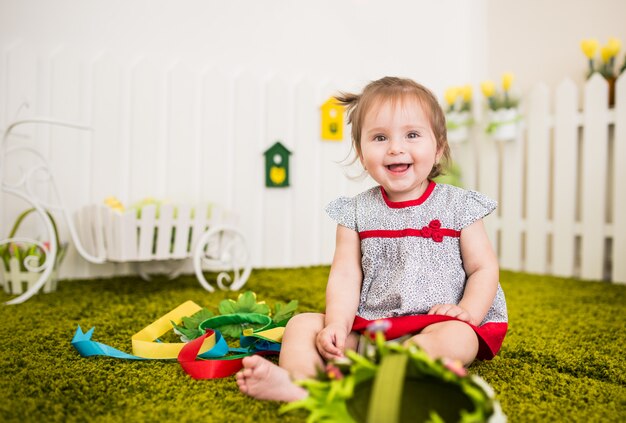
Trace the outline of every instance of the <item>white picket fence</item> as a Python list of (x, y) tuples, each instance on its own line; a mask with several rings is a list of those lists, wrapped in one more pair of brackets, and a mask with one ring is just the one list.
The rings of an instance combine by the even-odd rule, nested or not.
[[(180, 61), (168, 62), (146, 56), (127, 61), (104, 54), (90, 59), (63, 50), (44, 59), (25, 49), (1, 62), (6, 82), (0, 89), (0, 116), (15, 116), (24, 100), (30, 103), (29, 111), (23, 113), (88, 124), (94, 131), (78, 133), (67, 129), (31, 128), (22, 130), (11, 142), (33, 144), (48, 160), (68, 209), (74, 211), (113, 195), (127, 205), (148, 196), (184, 204), (216, 203), (239, 214), (239, 226), (249, 242), (252, 264), (255, 268), (303, 266), (331, 263), (334, 245), (334, 224), (323, 212), (325, 204), (340, 195), (353, 195), (374, 184), (369, 180), (354, 182), (345, 177), (345, 169), (339, 163), (349, 153), (349, 130), (345, 126), (343, 142), (322, 141), (320, 137), (320, 106), (337, 91), (360, 90), (363, 81), (336, 82), (247, 71), (234, 71)], [(479, 190), (499, 201), (498, 213), (485, 220), (504, 269), (626, 283), (626, 77), (618, 80), (615, 109), (607, 109), (607, 84), (597, 75), (580, 92), (573, 82), (565, 80), (554, 91), (542, 84), (523, 100), (524, 128), (514, 142), (496, 143), (484, 133), (484, 123), (478, 115), (469, 142), (453, 145), (453, 157), (462, 168), (465, 187)], [(264, 186), (263, 152), (279, 139), (291, 151), (290, 188), (269, 189)], [(62, 278), (81, 278), (133, 272), (128, 266), (109, 262), (100, 266), (85, 262), (71, 247), (58, 275)], [(1, 237), (25, 205), (4, 195), (0, 209)], [(6, 173), (17, 173), (17, 163), (7, 163)]]
[(626, 76), (617, 81), (615, 108), (608, 109), (608, 85), (601, 76), (595, 75), (584, 85), (582, 109), (579, 109), (579, 90), (571, 80), (564, 80), (557, 86), (553, 97), (547, 86), (540, 84), (533, 89), (529, 97), (525, 100), (523, 127), (516, 140), (504, 143), (495, 142), (485, 135), (481, 124), (474, 128), (469, 143), (453, 146), (453, 155), (464, 171), (466, 184), (498, 199), (500, 204), (496, 218), (486, 219), (489, 232), (496, 245), (502, 269), (626, 283)]

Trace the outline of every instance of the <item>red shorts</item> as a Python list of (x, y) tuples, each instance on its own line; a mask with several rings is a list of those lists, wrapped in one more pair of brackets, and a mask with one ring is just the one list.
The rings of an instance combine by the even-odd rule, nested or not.
[[(440, 315), (411, 315), (407, 316), (392, 317), (378, 320), (384, 320), (392, 324), (385, 333), (386, 338), (391, 340), (406, 335), (417, 333), (426, 327), (432, 324), (450, 320), (459, 320), (453, 317)], [(500, 349), (506, 334), (508, 327), (508, 323), (504, 322), (489, 322), (477, 327), (464, 321), (475, 331), (479, 341), (479, 350), (476, 358), (484, 360), (491, 359), (497, 354)], [(352, 330), (363, 333), (374, 320), (369, 320), (356, 316), (354, 321)]]

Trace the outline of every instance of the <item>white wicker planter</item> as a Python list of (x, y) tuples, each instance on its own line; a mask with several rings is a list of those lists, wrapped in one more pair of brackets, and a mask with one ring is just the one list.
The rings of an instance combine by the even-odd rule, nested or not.
[(77, 231), (85, 248), (92, 254), (112, 262), (137, 262), (157, 260), (183, 259), (191, 257), (194, 248), (201, 235), (213, 225), (233, 222), (235, 218), (233, 214), (222, 211), (217, 206), (192, 207), (167, 204), (159, 206), (149, 205), (142, 207), (140, 218), (135, 210), (120, 212), (103, 205), (91, 205), (81, 208), (76, 215)]
[[(167, 205), (149, 205), (142, 207), (139, 217), (136, 209), (120, 212), (103, 205), (91, 205), (81, 208), (76, 214), (76, 229), (82, 245), (90, 254), (110, 262), (131, 262), (142, 263), (156, 261), (193, 259), (194, 270), (202, 286), (209, 291), (214, 291), (213, 286), (204, 279), (203, 271), (219, 272), (216, 283), (220, 289), (238, 290), (245, 284), (251, 271), (250, 257), (244, 237), (235, 227), (236, 215), (215, 205), (208, 205), (195, 207)], [(171, 272), (169, 277), (174, 278), (180, 270), (180, 265), (177, 270)], [(146, 279), (150, 278), (140, 269), (139, 274)]]

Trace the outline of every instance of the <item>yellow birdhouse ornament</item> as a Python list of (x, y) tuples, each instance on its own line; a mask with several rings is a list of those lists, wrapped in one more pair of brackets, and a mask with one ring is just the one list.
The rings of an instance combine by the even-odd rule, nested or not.
[(323, 140), (339, 141), (343, 140), (343, 127), (344, 109), (342, 105), (341, 106), (333, 96), (321, 106), (322, 120), (321, 136)]

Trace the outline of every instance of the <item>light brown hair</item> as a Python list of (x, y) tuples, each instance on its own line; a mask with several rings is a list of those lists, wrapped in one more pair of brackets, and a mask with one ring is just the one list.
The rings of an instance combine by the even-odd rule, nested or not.
[(435, 137), (438, 151), (443, 151), (442, 160), (434, 165), (428, 177), (433, 178), (444, 173), (446, 167), (451, 161), (450, 149), (447, 138), (445, 115), (436, 98), (430, 90), (410, 79), (394, 77), (385, 77), (378, 80), (370, 82), (363, 90), (362, 94), (341, 93), (335, 97), (339, 103), (346, 107), (346, 112), (348, 116), (348, 122), (352, 125), (351, 134), (353, 147), (357, 154), (357, 158), (361, 158), (361, 133), (365, 117), (372, 107), (379, 104), (383, 101), (401, 101), (407, 98), (414, 98), (419, 101), (426, 114)]

